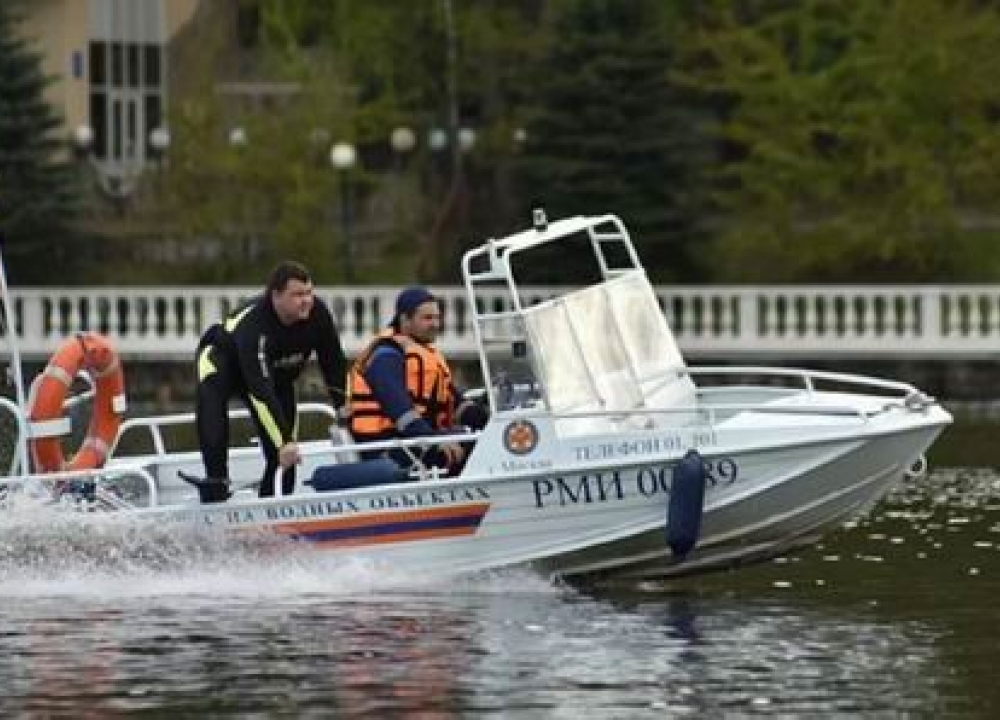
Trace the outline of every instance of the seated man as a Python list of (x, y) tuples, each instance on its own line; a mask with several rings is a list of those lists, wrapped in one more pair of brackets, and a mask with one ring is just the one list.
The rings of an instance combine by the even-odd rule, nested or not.
[[(478, 430), (485, 426), (488, 416), (484, 406), (464, 399), (452, 382), (452, 374), (445, 359), (433, 345), (441, 329), (441, 311), (437, 299), (424, 287), (411, 287), (400, 293), (396, 300), (394, 317), (388, 329), (377, 336), (359, 355), (349, 375), (349, 399), (350, 429), (356, 441), (361, 442), (456, 433), (462, 425)], [(422, 451), (416, 447), (411, 449), (425, 465), (446, 469), (451, 473), (461, 472), (468, 450), (459, 443), (441, 443)], [(405, 468), (413, 463), (404, 450), (363, 452), (362, 458), (388, 456)]]

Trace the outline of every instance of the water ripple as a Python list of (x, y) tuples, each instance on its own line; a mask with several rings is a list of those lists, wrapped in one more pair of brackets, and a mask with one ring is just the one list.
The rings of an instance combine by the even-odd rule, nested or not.
[(233, 542), (212, 532), (108, 518), (0, 518), (0, 666), (0, 715), (52, 717), (162, 715), (219, 717), (530, 716), (558, 718), (780, 716), (995, 716), (1000, 700), (994, 677), (1000, 589), (1000, 478), (985, 469), (942, 470), (901, 488), (869, 515), (808, 551), (757, 567), (670, 583), (596, 589), (556, 586), (525, 570), (446, 578), (337, 560), (270, 536), (249, 536)]

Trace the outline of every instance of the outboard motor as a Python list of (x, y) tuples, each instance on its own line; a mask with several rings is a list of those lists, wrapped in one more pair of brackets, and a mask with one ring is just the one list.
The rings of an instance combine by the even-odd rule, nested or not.
[(673, 469), (665, 529), (666, 541), (675, 557), (682, 560), (693, 550), (697, 543), (699, 536), (703, 511), (706, 479), (703, 457), (693, 449), (688, 451), (684, 457)]

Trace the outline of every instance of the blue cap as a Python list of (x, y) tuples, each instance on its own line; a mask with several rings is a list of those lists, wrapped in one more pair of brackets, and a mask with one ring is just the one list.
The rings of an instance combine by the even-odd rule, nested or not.
[(396, 318), (405, 313), (411, 313), (424, 303), (431, 301), (436, 301), (435, 296), (422, 286), (412, 286), (404, 290), (397, 296), (395, 306)]

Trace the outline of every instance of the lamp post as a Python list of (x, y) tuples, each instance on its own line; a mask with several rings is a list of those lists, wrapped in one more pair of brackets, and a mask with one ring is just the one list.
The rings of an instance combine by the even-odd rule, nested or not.
[(163, 126), (159, 126), (151, 130), (149, 140), (150, 148), (156, 163), (157, 180), (156, 185), (157, 196), (161, 194), (163, 189), (163, 171), (166, 154), (169, 148), (171, 140), (169, 130)]
[(390, 138), (390, 144), (401, 166), (404, 159), (416, 146), (416, 136), (414, 132), (411, 128), (404, 126), (399, 126), (392, 131)]
[(391, 145), (394, 151), (402, 155), (406, 154), (413, 150), (416, 144), (416, 137), (414, 131), (410, 128), (406, 126), (401, 126), (396, 128), (392, 131), (390, 139)]
[(341, 212), (342, 238), (344, 253), (345, 280), (349, 283), (354, 283), (354, 250), (351, 230), (349, 174), (357, 162), (356, 150), (353, 144), (339, 141), (330, 148), (330, 162), (339, 175), (339, 180)]
[(460, 152), (467, 153), (473, 149), (476, 139), (476, 134), (474, 129), (467, 127), (461, 127), (458, 131), (457, 135), (458, 135), (457, 139)]
[(157, 158), (162, 158), (169, 146), (171, 140), (169, 130), (163, 126), (159, 126), (150, 131), (150, 145)]
[(448, 136), (447, 131), (439, 127), (435, 127), (428, 132), (428, 145), (431, 150), (436, 153), (445, 149), (448, 144)]
[(76, 162), (76, 167), (80, 191), (85, 194), (89, 201), (92, 196), (92, 188), (88, 171), (90, 157), (94, 143), (94, 132), (91, 126), (87, 124), (80, 124), (74, 128), (71, 137), (72, 149)]
[(254, 258), (255, 252), (254, 234), (249, 219), (248, 202), (248, 193), (243, 191), (242, 184), (244, 179), (242, 156), (246, 149), (249, 141), (246, 130), (241, 126), (237, 125), (230, 128), (227, 137), (227, 142), (232, 155), (236, 158), (234, 172), (230, 175), (229, 186), (229, 194), (235, 198), (235, 205), (236, 223), (235, 232), (244, 261), (250, 261)]
[(89, 154), (93, 146), (94, 140), (94, 133), (92, 128), (86, 124), (81, 124), (74, 129), (72, 139), (74, 151), (82, 159), (86, 158)]
[(246, 131), (241, 126), (236, 126), (231, 129), (229, 133), (228, 140), (230, 146), (235, 149), (241, 148), (246, 145), (248, 141)]

